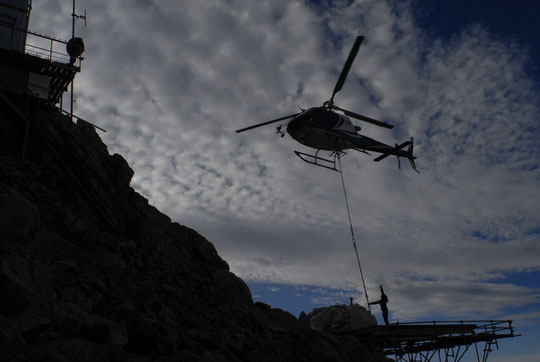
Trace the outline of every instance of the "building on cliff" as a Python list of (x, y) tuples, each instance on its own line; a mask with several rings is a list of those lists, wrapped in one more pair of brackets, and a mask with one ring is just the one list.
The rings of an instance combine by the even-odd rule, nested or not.
[(75, 76), (80, 70), (81, 55), (84, 50), (84, 44), (80, 38), (73, 37), (70, 41), (60, 40), (50, 36), (44, 35), (28, 30), (31, 7), (31, 0), (0, 1), (0, 72), (3, 81), (0, 85), (0, 90), (21, 96), (30, 95), (45, 100), (49, 103), (54, 104), (61, 103), (63, 94), (72, 82)]

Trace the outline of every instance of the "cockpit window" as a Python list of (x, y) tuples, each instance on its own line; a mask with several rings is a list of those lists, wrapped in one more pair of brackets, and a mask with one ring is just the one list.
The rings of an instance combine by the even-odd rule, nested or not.
[(342, 123), (339, 116), (335, 113), (334, 112), (324, 111), (328, 113), (327, 117), (327, 126), (330, 127), (335, 128), (342, 124)]
[(315, 111), (317, 110), (311, 109), (309, 110), (307, 110), (304, 114), (305, 117), (309, 119), (315, 120), (319, 118), (318, 116), (318, 112)]
[(314, 108), (309, 109), (302, 114), (301, 118), (310, 121), (312, 121), (314, 125), (324, 122), (324, 125), (320, 124), (321, 127), (328, 127), (332, 128), (336, 126), (340, 121), (340, 117), (335, 113), (327, 110), (322, 107)]

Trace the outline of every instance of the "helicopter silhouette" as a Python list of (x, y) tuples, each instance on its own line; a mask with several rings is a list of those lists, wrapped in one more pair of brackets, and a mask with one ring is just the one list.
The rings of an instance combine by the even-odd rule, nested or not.
[[(345, 150), (352, 149), (370, 155), (368, 151), (382, 153), (373, 160), (378, 162), (391, 155), (396, 156), (398, 160), (398, 166), (401, 170), (400, 157), (408, 158), (412, 168), (418, 173), (414, 160), (417, 158), (413, 155), (414, 140), (412, 136), (409, 140), (393, 147), (360, 134), (361, 127), (353, 125), (349, 117), (389, 129), (393, 128), (393, 125), (373, 119), (339, 107), (334, 104), (334, 96), (341, 90), (364, 37), (358, 35), (345, 63), (334, 89), (331, 98), (320, 107), (315, 107), (305, 110), (300, 107), (300, 112), (236, 130), (239, 133), (270, 124), (290, 119), (286, 125), (278, 125), (275, 132), (283, 137), (287, 132), (294, 140), (318, 151), (313, 155), (298, 151), (293, 152), (305, 162), (319, 166), (340, 171), (336, 166), (336, 160), (346, 154)], [(317, 155), (322, 151), (331, 151), (330, 155), (334, 159), (328, 159)], [(343, 114), (337, 113), (332, 110), (340, 110)]]

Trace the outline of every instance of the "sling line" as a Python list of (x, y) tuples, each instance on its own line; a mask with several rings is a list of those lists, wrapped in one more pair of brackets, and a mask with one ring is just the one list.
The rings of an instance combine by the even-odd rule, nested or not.
[(369, 303), (369, 300), (366, 288), (365, 282), (361, 265), (357, 249), (357, 246), (355, 238), (354, 231), (351, 219), (350, 211), (348, 201), (345, 185), (343, 173), (341, 163), (340, 156), (338, 155), (339, 168), (342, 182), (346, 206), (350, 228), (353, 246), (355, 251), (356, 257), (358, 264), (364, 291), (367, 304), (368, 310), (371, 311)]

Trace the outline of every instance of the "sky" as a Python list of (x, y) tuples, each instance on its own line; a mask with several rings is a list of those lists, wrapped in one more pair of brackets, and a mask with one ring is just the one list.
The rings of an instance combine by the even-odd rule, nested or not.
[[(308, 165), (296, 157), (293, 151), (311, 151), (288, 137), (278, 138), (273, 124), (236, 135), (234, 130), (297, 112), (299, 108), (319, 106), (329, 98), (356, 35), (366, 36), (343, 88), (333, 99), (338, 106), (397, 126), (391, 131), (357, 121), (363, 134), (391, 145), (414, 137), (419, 175), (405, 161), (399, 171), (394, 157), (375, 164), (374, 157), (351, 151), (342, 160), (352, 220), (370, 302), (378, 299), (381, 283), (389, 297), (390, 321), (512, 319), (521, 337), (500, 342), (501, 349), (493, 354), (495, 361), (540, 361), (540, 202), (540, 48), (537, 43), (539, 6), (531, 1), (429, 1), (425, 0), (289, 1), (210, 0), (204, 1), (79, 0), (77, 12), (87, 11), (87, 26), (79, 19), (75, 35), (83, 37), (86, 45), (82, 70), (76, 79), (76, 114), (108, 131), (99, 133), (111, 153), (120, 153), (135, 171), (131, 185), (171, 219), (194, 229), (211, 241), (234, 273), (248, 283), (254, 299), (294, 313), (353, 300), (366, 305), (353, 248), (339, 173)], [(71, 1), (62, 0), (34, 1), (29, 29), (64, 39), (71, 38)], [(381, 321), (379, 310), (373, 307), (373, 314)]]

